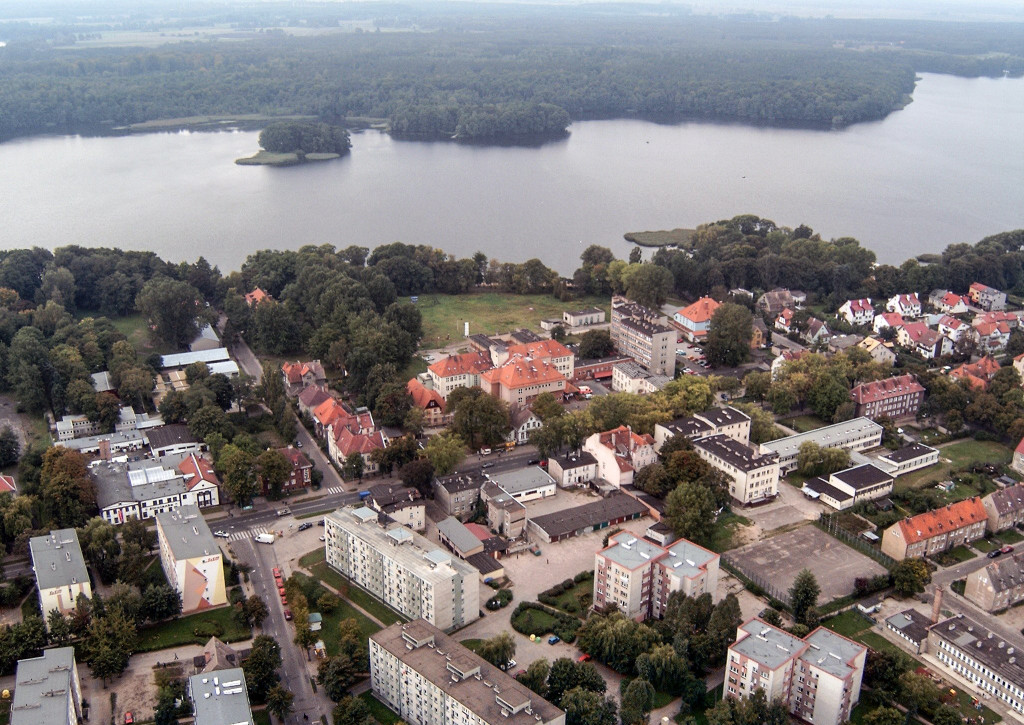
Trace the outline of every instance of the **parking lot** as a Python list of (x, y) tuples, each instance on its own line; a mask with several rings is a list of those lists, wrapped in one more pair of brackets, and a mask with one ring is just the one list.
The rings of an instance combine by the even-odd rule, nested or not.
[(819, 605), (851, 593), (856, 577), (871, 577), (887, 573), (886, 569), (873, 560), (840, 542), (812, 525), (809, 524), (730, 552), (732, 558), (749, 577), (752, 573), (762, 580), (768, 582), (780, 592), (788, 592), (799, 572), (806, 568), (814, 574), (821, 589)]

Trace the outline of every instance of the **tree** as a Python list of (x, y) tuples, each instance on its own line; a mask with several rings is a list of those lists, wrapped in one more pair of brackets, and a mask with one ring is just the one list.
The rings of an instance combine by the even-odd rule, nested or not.
[(535, 398), (530, 407), (532, 411), (543, 423), (551, 419), (559, 417), (565, 414), (565, 409), (555, 396), (550, 392), (543, 392)]
[(933, 725), (962, 725), (963, 718), (959, 710), (951, 705), (943, 704), (938, 707), (930, 718)]
[(294, 694), (279, 683), (272, 686), (267, 694), (266, 705), (267, 711), (276, 716), (283, 722), (286, 718), (293, 710), (293, 706)]
[(204, 302), (198, 290), (187, 282), (177, 281), (161, 275), (151, 279), (144, 285), (136, 298), (136, 307), (152, 324), (154, 333), (160, 341), (178, 348), (184, 347), (195, 338), (199, 331), (199, 323), (204, 311)]
[(276, 670), (282, 663), (280, 646), (274, 639), (266, 635), (258, 635), (253, 641), (249, 657), (242, 662), (242, 667), (251, 699), (257, 702), (264, 702), (271, 688), (277, 681)]
[(372, 716), (366, 703), (362, 698), (348, 696), (342, 698), (335, 707), (332, 713), (332, 722), (336, 725), (375, 725), (376, 721)]
[(509, 632), (502, 632), (481, 642), (477, 650), (478, 655), (495, 666), (504, 669), (505, 664), (513, 659), (516, 649), (516, 643)]
[(255, 470), (257, 478), (262, 485), (263, 490), (268, 492), (268, 496), (272, 501), (280, 497), (283, 484), (287, 481), (292, 472), (292, 466), (288, 459), (279, 451), (272, 449), (268, 449), (259, 455), (255, 461)]
[(813, 411), (823, 420), (831, 421), (836, 414), (838, 408), (845, 403), (850, 402), (850, 390), (848, 385), (831, 374), (821, 374), (808, 392), (807, 401)]
[(239, 448), (233, 444), (228, 444), (222, 449), (221, 454), (216, 463), (226, 490), (236, 504), (240, 506), (248, 505), (259, 490), (254, 468), (255, 460), (251, 454)]
[(898, 650), (877, 650), (869, 649), (865, 664), (864, 682), (873, 689), (886, 697), (894, 698), (899, 690), (901, 676), (915, 667), (915, 661), (908, 655)]
[(246, 599), (243, 605), (243, 609), (246, 619), (252, 626), (259, 627), (269, 614), (269, 610), (262, 598), (255, 594), (253, 594)]
[(629, 264), (623, 272), (624, 293), (627, 297), (640, 304), (653, 309), (658, 309), (664, 304), (674, 284), (672, 273), (667, 269), (659, 265), (647, 263), (648, 264)]
[(20, 443), (18, 437), (10, 427), (5, 425), (0, 431), (0, 467), (5, 468), (13, 465), (17, 463), (20, 456)]
[(188, 425), (190, 432), (197, 438), (204, 440), (213, 433), (218, 433), (227, 438), (231, 438), (231, 425), (222, 409), (214, 403), (204, 405), (190, 415)]
[(47, 624), (50, 643), (63, 646), (69, 643), (72, 636), (71, 625), (67, 618), (59, 609), (55, 608), (47, 614)]
[(558, 342), (561, 342), (565, 340), (567, 336), (567, 333), (564, 326), (560, 324), (553, 326), (550, 332), (552, 339)]
[(150, 584), (144, 590), (141, 598), (142, 612), (148, 621), (158, 621), (174, 617), (181, 613), (182, 607), (181, 597), (175, 589), (167, 584)]
[(765, 400), (771, 388), (771, 373), (754, 371), (747, 374), (743, 379), (743, 384), (745, 388), (747, 397), (758, 402)]
[(356, 669), (353, 665), (352, 661), (347, 655), (341, 654), (321, 661), (318, 666), (317, 683), (324, 688), (325, 693), (334, 701), (338, 702), (348, 695), (349, 688), (357, 679)]
[(524, 672), (517, 677), (518, 681), (542, 697), (547, 697), (548, 690), (547, 685), (548, 676), (551, 670), (551, 663), (545, 658), (541, 658), (531, 663)]
[(940, 691), (933, 681), (926, 676), (915, 672), (905, 672), (900, 679), (899, 702), (905, 705), (911, 715), (921, 712), (933, 712), (940, 703)]
[(895, 595), (902, 597), (908, 597), (924, 591), (926, 586), (931, 580), (931, 574), (925, 561), (920, 558), (907, 558), (896, 563), (891, 570), (891, 575)]
[(565, 712), (565, 719), (566, 725), (617, 725), (617, 707), (615, 701), (609, 697), (605, 697), (600, 694), (577, 687), (565, 693), (561, 700), (560, 706)]
[(367, 642), (366, 636), (362, 633), (356, 620), (352, 618), (347, 618), (339, 621), (339, 638), (338, 647), (339, 653), (348, 657), (356, 671), (364, 672), (369, 670), (369, 664)]
[(668, 472), (662, 463), (654, 463), (641, 469), (635, 474), (634, 485), (639, 489), (658, 498), (662, 498), (677, 487), (677, 480)]
[(905, 721), (905, 716), (897, 709), (893, 707), (882, 706), (874, 709), (864, 715), (863, 720), (864, 725), (903, 725)]
[(821, 590), (813, 573), (807, 569), (803, 569), (797, 575), (788, 592), (789, 602), (796, 623), (805, 623), (808, 611), (816, 606)]
[(58, 446), (46, 450), (43, 455), (40, 476), (40, 496), (51, 522), (58, 527), (73, 527), (81, 525), (88, 519), (88, 512), (95, 510), (96, 503), (94, 483), (88, 473), (86, 458), (80, 453)]
[(451, 429), (469, 444), (471, 449), (495, 445), (504, 441), (507, 434), (511, 428), (508, 404), (501, 400), (486, 393), (478, 387), (471, 388), (459, 388), (452, 392), (446, 402), (446, 411), (453, 414)]
[(622, 725), (637, 725), (647, 723), (648, 715), (654, 706), (655, 689), (646, 679), (638, 678), (629, 683), (622, 695), (622, 704), (620, 713)]
[(121, 546), (114, 526), (100, 517), (94, 517), (87, 522), (85, 526), (78, 529), (78, 535), (83, 554), (103, 583), (112, 584), (117, 578)]
[(88, 630), (85, 646), (87, 661), (95, 678), (102, 679), (105, 686), (107, 680), (122, 673), (126, 669), (131, 654), (134, 650), (137, 636), (135, 623), (129, 619), (118, 609), (111, 609), (103, 616), (94, 616)]
[(713, 314), (703, 348), (709, 364), (713, 367), (723, 366), (734, 367), (745, 361), (749, 357), (752, 334), (752, 317), (748, 308), (729, 302), (720, 305)]
[(354, 480), (362, 478), (365, 467), (365, 462), (361, 454), (357, 452), (352, 452), (345, 458), (345, 462), (342, 471), (342, 477), (346, 480)]
[(577, 354), (578, 359), (598, 359), (606, 357), (614, 353), (615, 348), (608, 330), (604, 329), (588, 330), (581, 336)]
[(715, 529), (714, 512), (716, 507), (711, 492), (705, 487), (695, 482), (679, 484), (666, 498), (666, 509), (664, 520), (678, 536), (703, 546), (709, 545), (713, 538)]
[(435, 475), (440, 476), (450, 475), (466, 456), (466, 445), (462, 438), (456, 433), (449, 431), (445, 431), (440, 434), (431, 437), (424, 448), (424, 456), (429, 460), (433, 467)]

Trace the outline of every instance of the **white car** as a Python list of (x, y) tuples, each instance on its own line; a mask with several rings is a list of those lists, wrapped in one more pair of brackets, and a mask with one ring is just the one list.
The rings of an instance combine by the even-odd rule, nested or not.
[(220, 529), (212, 534), (216, 537), (225, 538), (229, 538), (229, 533)]

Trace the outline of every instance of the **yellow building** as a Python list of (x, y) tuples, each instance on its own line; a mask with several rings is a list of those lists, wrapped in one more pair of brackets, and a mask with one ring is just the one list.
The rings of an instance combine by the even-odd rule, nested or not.
[(208, 526), (195, 505), (184, 505), (172, 511), (156, 515), (158, 540), (161, 562), (168, 581), (181, 596), (183, 613), (220, 606), (227, 603), (222, 554)]

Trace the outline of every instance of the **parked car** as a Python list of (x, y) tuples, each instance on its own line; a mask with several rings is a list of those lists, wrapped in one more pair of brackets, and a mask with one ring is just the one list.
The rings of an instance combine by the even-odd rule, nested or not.
[(479, 450), (479, 455), (486, 456), (486, 455), (490, 455), (492, 452), (491, 448), (483, 448)]
[(295, 443), (297, 448), (302, 448), (303, 446), (302, 442), (300, 440), (296, 440), (296, 442)]
[(276, 578), (281, 576), (281, 571), (278, 567), (274, 567), (272, 571), (273, 576)]
[(213, 533), (215, 537), (224, 538), (229, 538), (229, 533), (225, 531), (221, 530), (219, 530)]
[(541, 461), (540, 459), (536, 458), (528, 460), (527, 465), (539, 465)]
[(507, 662), (501, 669), (507, 672), (516, 666), (517, 662), (513, 659)]
[(132, 711), (126, 711), (124, 717), (125, 725), (132, 725), (134, 722), (134, 716)]
[(518, 679), (520, 675), (524, 675), (526, 673), (526, 669), (520, 669), (515, 673), (514, 677)]
[(325, 519), (322, 518), (318, 520), (317, 525), (323, 527), (325, 526)]
[(290, 609), (285, 609), (284, 612), (284, 616), (286, 620), (291, 621), (293, 617), (292, 613)]
[(987, 555), (988, 558), (993, 559), (999, 557), (1003, 553), (1002, 550), (997, 549), (989, 552)]
[(313, 527), (313, 524), (310, 522), (304, 522), (298, 526), (298, 531), (304, 531), (309, 529)]
[(579, 656), (577, 660), (578, 662), (583, 663), (591, 661), (592, 658), (591, 655), (584, 653)]
[(285, 516), (290, 514), (291, 513), (289, 508), (285, 507), (284, 508), (277, 510), (276, 515), (279, 517)]
[(1000, 549), (1001, 553), (1005, 554), (1009, 554), (1013, 552), (1014, 551), (1014, 547), (1009, 545), (1005, 545), (1007, 546), (1004, 546)]
[(288, 604), (287, 597), (283, 595), (281, 597), (281, 602), (283, 606), (286, 606)]
[(553, 635), (547, 639), (549, 645), (554, 645), (561, 641), (560, 639), (561, 638), (556, 635)]
[(319, 539), (321, 542), (325, 542), (326, 541), (325, 536), (320, 536)]
[(494, 466), (496, 464), (492, 461), (490, 461), (483, 464), (482, 464), (481, 468), (486, 469)]
[(283, 599), (286, 595), (286, 591), (284, 587), (280, 586), (278, 590), (279, 590), (279, 594)]

